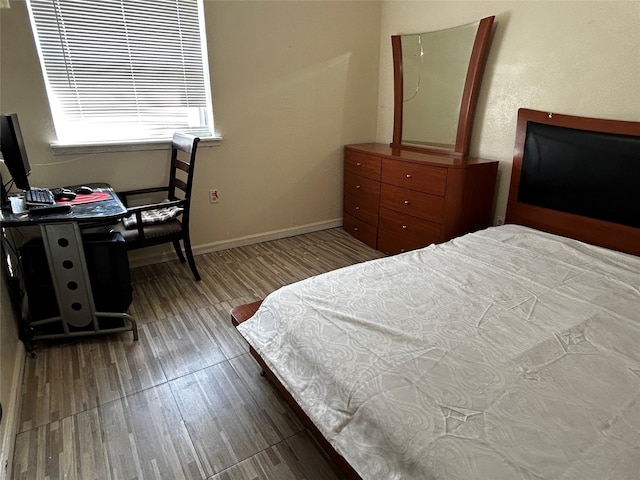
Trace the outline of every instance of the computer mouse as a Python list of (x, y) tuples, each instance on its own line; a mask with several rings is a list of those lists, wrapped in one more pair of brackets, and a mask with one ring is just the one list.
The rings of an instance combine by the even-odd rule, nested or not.
[(86, 195), (91, 194), (93, 193), (93, 189), (87, 186), (81, 186), (75, 189), (75, 191), (76, 194), (81, 194)]
[(72, 192), (71, 190), (65, 189), (61, 189), (54, 192), (53, 192), (56, 200), (61, 200), (63, 199), (72, 200), (76, 198), (76, 193)]

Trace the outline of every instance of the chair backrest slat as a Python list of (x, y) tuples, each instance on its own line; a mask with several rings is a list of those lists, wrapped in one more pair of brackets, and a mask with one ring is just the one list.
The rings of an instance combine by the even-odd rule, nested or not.
[(173, 183), (174, 187), (183, 191), (183, 192), (187, 192), (187, 184), (181, 180), (176, 178)]
[(176, 159), (176, 165), (175, 163), (176, 168), (177, 168), (187, 173), (189, 173), (189, 172), (191, 168), (191, 164), (179, 159)]

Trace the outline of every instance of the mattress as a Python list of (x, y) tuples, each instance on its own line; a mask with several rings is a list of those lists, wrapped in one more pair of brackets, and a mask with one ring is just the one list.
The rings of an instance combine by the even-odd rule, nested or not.
[(640, 470), (640, 258), (515, 225), (505, 225), (466, 235), (446, 243), (329, 272), (279, 289), (267, 297), (255, 315), (237, 327), (332, 445), (364, 479), (449, 479), (577, 479), (638, 479)]

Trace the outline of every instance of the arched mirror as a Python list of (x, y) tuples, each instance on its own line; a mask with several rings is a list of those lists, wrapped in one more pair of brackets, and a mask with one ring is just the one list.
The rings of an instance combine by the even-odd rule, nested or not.
[(394, 69), (394, 127), (392, 147), (435, 153), (453, 153), (463, 155), (468, 154), (474, 113), (481, 79), (489, 49), (492, 25), (495, 17), (491, 16), (473, 23), (443, 30), (419, 34), (392, 36), (392, 45)]

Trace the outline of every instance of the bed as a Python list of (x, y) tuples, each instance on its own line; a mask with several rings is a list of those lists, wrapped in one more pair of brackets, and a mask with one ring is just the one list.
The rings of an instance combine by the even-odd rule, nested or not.
[(637, 479), (640, 467), (640, 199), (640, 123), (591, 119), (520, 109), (506, 224), (469, 234), (446, 243), (333, 271), (281, 288), (259, 304), (235, 308), (231, 315), (257, 361), (347, 476), (354, 479), (599, 479)]

